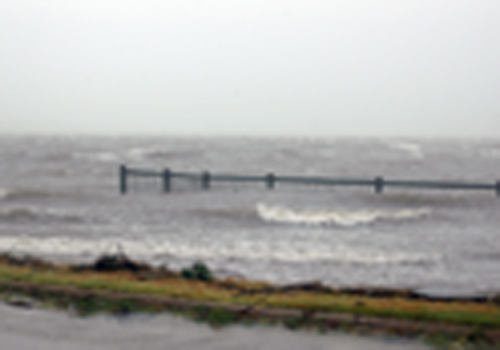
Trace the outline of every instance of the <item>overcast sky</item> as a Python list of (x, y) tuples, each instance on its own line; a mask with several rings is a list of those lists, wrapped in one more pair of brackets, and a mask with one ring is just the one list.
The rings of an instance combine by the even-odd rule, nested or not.
[(365, 0), (135, 0), (1, 0), (0, 5), (0, 133), (129, 133), (208, 135), (401, 136), (441, 136), (500, 137), (500, 0)]

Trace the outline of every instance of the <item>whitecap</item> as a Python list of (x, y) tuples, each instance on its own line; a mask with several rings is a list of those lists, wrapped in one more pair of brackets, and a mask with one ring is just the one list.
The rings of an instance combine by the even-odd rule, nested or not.
[(12, 192), (12, 190), (5, 188), (0, 188), (0, 199), (5, 199), (9, 198)]
[(83, 218), (79, 216), (50, 209), (44, 210), (38, 208), (30, 207), (15, 207), (11, 208), (3, 208), (0, 212), (0, 221), (7, 222), (15, 223), (32, 222), (82, 222)]
[(99, 152), (95, 153), (78, 153), (74, 154), (74, 157), (77, 158), (93, 161), (108, 163), (116, 162), (120, 160), (120, 158), (116, 153), (110, 152)]
[(424, 152), (422, 151), (422, 147), (418, 144), (414, 143), (398, 141), (393, 141), (395, 142), (388, 142), (387, 144), (390, 148), (405, 152), (411, 156), (416, 159), (423, 159), (424, 157)]
[(265, 204), (259, 203), (256, 208), (257, 214), (263, 221), (270, 222), (307, 225), (311, 226), (322, 225), (337, 225), (345, 227), (350, 227), (362, 224), (367, 224), (381, 220), (402, 220), (419, 218), (428, 215), (431, 211), (427, 208), (423, 208), (409, 209), (411, 208), (392, 210), (387, 209), (385, 210), (337, 210), (339, 209), (329, 210), (308, 209), (302, 210), (293, 209), (282, 206), (270, 206)]
[(149, 148), (135, 148), (131, 149), (128, 151), (128, 155), (132, 158), (140, 160), (146, 158), (164, 158), (169, 156), (169, 154), (163, 150), (162, 150), (158, 148), (153, 147)]
[(133, 258), (149, 261), (154, 260), (158, 257), (189, 259), (195, 260), (199, 259), (208, 261), (212, 259), (261, 261), (268, 260), (286, 262), (328, 262), (371, 265), (390, 264), (413, 264), (430, 263), (440, 260), (440, 255), (427, 252), (388, 252), (355, 250), (344, 247), (338, 248), (312, 246), (308, 247), (297, 247), (284, 243), (280, 245), (243, 241), (231, 246), (214, 244), (202, 245), (181, 244), (159, 240), (146, 240), (139, 242), (134, 240), (121, 238), (107, 238), (90, 240), (68, 237), (51, 237), (47, 238), (6, 236), (8, 237), (0, 237), (0, 250), (12, 253), (47, 256), (66, 256), (76, 259), (84, 257), (93, 258), (103, 254), (121, 252)]

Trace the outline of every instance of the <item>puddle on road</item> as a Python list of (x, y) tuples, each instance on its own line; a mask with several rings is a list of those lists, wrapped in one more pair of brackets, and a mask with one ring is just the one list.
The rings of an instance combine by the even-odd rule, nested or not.
[(154, 315), (139, 314), (125, 317), (115, 317), (107, 315), (101, 315), (85, 318), (73, 316), (64, 312), (42, 309), (29, 309), (0, 304), (0, 348), (7, 350), (22, 350), (27, 349), (50, 350), (54, 349), (69, 350), (85, 350), (89, 349), (102, 350), (118, 349), (122, 350), (143, 348), (150, 350), (160, 349), (193, 350), (252, 349), (295, 350), (312, 349), (321, 350), (325, 349), (374, 350), (430, 350), (428, 346), (413, 340), (397, 338), (362, 337), (353, 335), (338, 333), (321, 334), (307, 331), (292, 331), (276, 326), (253, 325), (249, 326), (236, 325), (219, 329), (214, 329), (206, 324), (196, 323), (181, 317), (168, 314)]

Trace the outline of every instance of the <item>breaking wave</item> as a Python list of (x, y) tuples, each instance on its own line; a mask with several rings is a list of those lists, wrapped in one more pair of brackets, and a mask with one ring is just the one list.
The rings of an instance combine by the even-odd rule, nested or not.
[(258, 204), (256, 209), (259, 217), (263, 220), (267, 222), (298, 224), (313, 226), (322, 225), (336, 225), (346, 227), (350, 227), (363, 224), (367, 224), (382, 220), (404, 220), (420, 218), (429, 215), (430, 211), (428, 208), (388, 210), (297, 210), (281, 206), (271, 206), (263, 204)]
[(39, 222), (43, 223), (64, 222), (68, 223), (69, 222), (82, 222), (83, 218), (78, 216), (64, 213), (53, 210), (42, 210), (34, 208), (9, 208), (0, 210), (0, 222), (21, 223), (26, 223)]
[(169, 155), (169, 153), (159, 148), (134, 148), (130, 150), (129, 149), (128, 155), (134, 158), (140, 159), (145, 158), (167, 158)]
[(416, 159), (423, 159), (425, 156), (421, 146), (419, 144), (401, 141), (393, 141), (387, 143), (387, 146), (393, 149), (407, 153), (407, 154)]
[(51, 237), (47, 238), (6, 236), (8, 237), (0, 237), (0, 250), (15, 253), (47, 256), (66, 256), (74, 259), (83, 258), (95, 258), (102, 254), (119, 251), (124, 253), (133, 258), (149, 261), (171, 262), (177, 258), (209, 261), (213, 259), (231, 261), (237, 260), (262, 261), (268, 260), (286, 262), (317, 262), (325, 261), (339, 263), (372, 265), (389, 264), (423, 264), (432, 263), (440, 260), (441, 256), (435, 253), (413, 252), (393, 252), (369, 251), (346, 249), (333, 249), (324, 247), (319, 249), (317, 245), (304, 249), (304, 247), (295, 247), (285, 244), (276, 246), (263, 243), (243, 241), (235, 246), (213, 244), (201, 245), (180, 244), (163, 240), (146, 240), (142, 241), (120, 238), (106, 238), (90, 240), (71, 237)]
[(5, 199), (9, 197), (10, 196), (11, 190), (4, 188), (0, 188), (0, 199)]
[(96, 153), (75, 153), (74, 156), (75, 158), (106, 163), (116, 163), (116, 162), (121, 160), (121, 158), (118, 154), (111, 152), (98, 152)]
[(200, 156), (200, 151), (195, 149), (187, 150), (167, 150), (163, 147), (150, 147), (148, 148), (133, 148), (127, 151), (127, 156), (135, 160), (154, 159), (164, 159), (183, 158), (196, 156)]

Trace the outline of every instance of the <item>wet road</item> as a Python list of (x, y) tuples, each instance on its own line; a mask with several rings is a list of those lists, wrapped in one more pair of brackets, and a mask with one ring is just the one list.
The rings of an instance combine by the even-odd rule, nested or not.
[(216, 350), (233, 349), (244, 350), (248, 349), (299, 350), (310, 349), (321, 350), (326, 349), (361, 350), (429, 350), (430, 348), (424, 344), (411, 340), (390, 338), (366, 337), (336, 333), (322, 334), (304, 331), (290, 331), (280, 327), (248, 326), (233, 326), (220, 329), (214, 329), (204, 324), (195, 323), (183, 318), (166, 314), (153, 316), (145, 315), (137, 315), (126, 317), (97, 316), (85, 318), (77, 317), (63, 312), (40, 309), (26, 309), (0, 304), (0, 350), (25, 350), (29, 349), (44, 350), (80, 350), (137, 349)]

